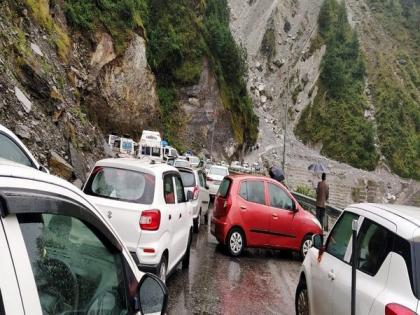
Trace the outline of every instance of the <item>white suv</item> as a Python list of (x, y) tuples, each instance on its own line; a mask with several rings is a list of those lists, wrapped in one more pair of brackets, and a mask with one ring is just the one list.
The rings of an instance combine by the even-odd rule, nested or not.
[(351, 313), (351, 287), (352, 271), (351, 262), (353, 258), (352, 251), (352, 222), (356, 219), (358, 228), (356, 260), (357, 269), (356, 274), (356, 314), (363, 315), (371, 314), (402, 315), (416, 315), (420, 310), (419, 304), (420, 294), (420, 208), (396, 205), (359, 204), (348, 207), (342, 214), (328, 236), (324, 246), (319, 235), (313, 237), (314, 246), (308, 252), (304, 261), (296, 294), (296, 314), (328, 315), (333, 314), (347, 315)]
[(193, 207), (193, 214), (194, 232), (198, 233), (203, 215), (207, 224), (208, 221), (208, 211), (210, 203), (210, 195), (208, 191), (209, 187), (206, 183), (205, 175), (202, 170), (195, 169), (182, 167), (177, 167), (180, 172), (186, 195), (190, 191), (193, 195), (192, 205)]
[[(89, 198), (110, 221), (121, 237), (141, 270), (154, 272), (165, 282), (168, 275), (181, 261), (184, 268), (188, 267), (193, 224), (191, 203), (187, 202), (179, 170), (169, 165), (152, 161), (133, 159), (105, 159), (96, 163), (83, 189)], [(192, 199), (191, 193), (188, 198)]]
[(165, 314), (167, 299), (167, 291), (165, 286), (156, 276), (145, 274), (139, 271), (129, 252), (105, 218), (89, 203), (84, 194), (69, 183), (58, 178), (12, 162), (0, 161), (0, 315), (83, 314)]

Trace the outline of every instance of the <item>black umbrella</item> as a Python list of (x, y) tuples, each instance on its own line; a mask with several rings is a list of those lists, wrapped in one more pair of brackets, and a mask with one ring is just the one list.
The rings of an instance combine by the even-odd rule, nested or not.
[(309, 171), (313, 171), (315, 173), (327, 173), (328, 171), (327, 167), (320, 163), (314, 163), (310, 165), (309, 165), (308, 169)]
[(274, 166), (273, 166), (269, 169), (269, 173), (270, 177), (280, 182), (283, 182), (285, 178), (284, 172), (281, 168)]

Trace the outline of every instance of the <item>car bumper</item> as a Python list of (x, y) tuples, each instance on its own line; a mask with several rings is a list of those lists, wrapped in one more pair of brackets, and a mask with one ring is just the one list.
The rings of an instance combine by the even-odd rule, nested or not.
[(226, 243), (225, 242), (226, 237), (229, 230), (229, 225), (227, 222), (219, 220), (219, 219), (212, 217), (210, 231), (211, 229), (211, 234), (215, 236), (218, 241), (222, 244)]

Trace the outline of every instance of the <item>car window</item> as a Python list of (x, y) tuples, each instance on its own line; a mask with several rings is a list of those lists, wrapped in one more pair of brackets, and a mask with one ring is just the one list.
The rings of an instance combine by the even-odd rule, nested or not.
[(217, 195), (223, 197), (221, 198), (225, 198), (227, 195), (228, 194), (231, 183), (231, 180), (229, 178), (225, 178), (221, 183), (218, 190)]
[(182, 182), (185, 188), (186, 187), (192, 187), (196, 186), (195, 180), (195, 176), (194, 173), (187, 171), (180, 171)]
[(240, 192), (241, 197), (247, 200), (247, 201), (265, 205), (266, 204), (265, 197), (264, 182), (260, 181), (257, 181), (251, 180), (249, 181), (243, 182), (241, 183)]
[(358, 219), (358, 215), (349, 212), (345, 212), (340, 218), (334, 227), (329, 236), (327, 242), (326, 248), (326, 252), (332, 255), (341, 260), (343, 260), (352, 234), (352, 222), (354, 219)]
[(276, 208), (285, 209), (293, 209), (293, 203), (292, 199), (288, 196), (284, 190), (276, 185), (269, 183), (270, 207), (271, 206)]
[(143, 204), (152, 204), (154, 196), (155, 184), (155, 178), (153, 175), (140, 172), (108, 167), (96, 167), (90, 177), (84, 190), (85, 194), (101, 197), (118, 200), (138, 203)]
[(17, 163), (32, 167), (35, 167), (32, 162), (22, 149), (15, 143), (12, 139), (5, 135), (0, 133), (0, 158), (6, 159)]
[(381, 266), (388, 254), (392, 250), (393, 238), (393, 234), (385, 228), (365, 218), (365, 219), (358, 235), (358, 269), (370, 275), (374, 276)]
[(177, 203), (182, 203), (186, 201), (185, 197), (184, 188), (182, 184), (182, 181), (179, 176), (175, 176), (174, 179), (175, 179), (175, 183), (177, 199)]
[(164, 178), (164, 197), (166, 204), (175, 204), (175, 191), (173, 181), (173, 175), (165, 175)]
[(81, 221), (73, 217), (51, 214), (18, 215), (19, 223), (30, 260), (43, 314), (49, 315), (58, 314), (128, 314), (125, 281), (122, 257), (117, 253), (111, 252), (91, 229)]
[(209, 171), (209, 173), (215, 175), (224, 176), (228, 175), (228, 171), (227, 168), (221, 167), (211, 167)]

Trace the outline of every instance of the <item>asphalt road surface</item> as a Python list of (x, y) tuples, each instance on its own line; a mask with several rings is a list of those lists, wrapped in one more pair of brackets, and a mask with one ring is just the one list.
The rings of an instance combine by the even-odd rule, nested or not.
[(201, 225), (199, 234), (194, 234), (191, 250), (190, 266), (188, 270), (182, 270), (179, 266), (167, 281), (169, 296), (168, 315), (187, 314), (265, 314), (288, 315), (295, 314), (294, 305), (294, 297), (301, 263), (295, 255), (289, 252), (283, 252), (271, 250), (247, 249), (240, 258), (231, 258), (225, 254), (214, 237), (210, 234), (209, 225)]

